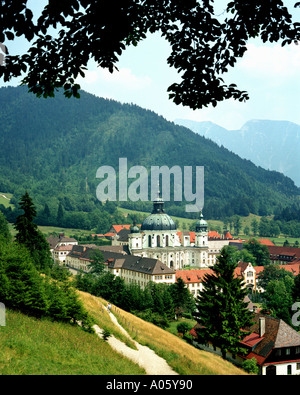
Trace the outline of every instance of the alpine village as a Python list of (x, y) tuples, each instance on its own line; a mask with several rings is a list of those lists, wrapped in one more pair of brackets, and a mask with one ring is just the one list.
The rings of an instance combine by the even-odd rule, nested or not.
[[(80, 99), (65, 99), (61, 93), (48, 100), (37, 100), (23, 88), (0, 88), (1, 115), (0, 146), (0, 236), (0, 373), (4, 375), (34, 374), (131, 375), (300, 375), (300, 273), (300, 218), (299, 189), (291, 179), (278, 172), (266, 170), (182, 126), (169, 122), (152, 112), (138, 107), (96, 97), (83, 91)], [(204, 206), (196, 212), (185, 213), (185, 203), (163, 198), (163, 178), (158, 183), (151, 200), (122, 201), (98, 200), (96, 191), (100, 181), (96, 177), (97, 169), (105, 164), (117, 168), (120, 157), (128, 159), (128, 167), (141, 163), (149, 170), (153, 166), (205, 166)], [(176, 181), (171, 184), (171, 195)]]

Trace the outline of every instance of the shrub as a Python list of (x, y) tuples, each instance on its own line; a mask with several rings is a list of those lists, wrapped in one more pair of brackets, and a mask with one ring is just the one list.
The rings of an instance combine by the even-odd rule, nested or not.
[(249, 373), (257, 374), (259, 373), (259, 369), (257, 365), (257, 362), (255, 358), (253, 358), (244, 361), (242, 366), (245, 371)]
[(191, 330), (192, 326), (186, 322), (181, 322), (177, 324), (177, 331), (178, 333), (182, 333), (184, 335), (187, 331)]

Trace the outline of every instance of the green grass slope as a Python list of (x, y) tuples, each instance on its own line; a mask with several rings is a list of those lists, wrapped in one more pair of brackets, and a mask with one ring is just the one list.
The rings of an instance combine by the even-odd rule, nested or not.
[[(29, 317), (19, 312), (8, 310), (6, 314), (6, 326), (0, 327), (0, 375), (145, 375), (144, 369), (116, 352), (105, 342), (96, 335), (85, 332), (79, 327)], [(197, 349), (172, 334), (117, 308), (117, 317), (136, 341), (149, 347), (166, 360), (169, 365), (181, 375), (237, 375), (246, 373), (219, 357)], [(107, 302), (89, 294), (80, 292), (80, 298), (96, 324), (107, 329), (127, 345), (134, 348), (133, 342), (126, 340), (120, 331), (112, 322), (103, 306)], [(137, 332), (131, 334), (132, 328), (138, 328)], [(122, 322), (126, 317), (126, 324)]]
[(0, 375), (127, 375), (131, 374), (140, 375), (146, 373), (140, 367), (112, 350), (110, 346), (96, 335), (84, 332), (81, 328), (65, 324), (32, 318), (20, 313), (8, 310), (6, 314), (6, 326), (0, 327)]

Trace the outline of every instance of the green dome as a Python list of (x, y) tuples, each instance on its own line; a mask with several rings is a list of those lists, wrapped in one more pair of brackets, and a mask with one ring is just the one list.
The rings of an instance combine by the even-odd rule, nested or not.
[(143, 231), (147, 230), (160, 231), (172, 230), (176, 230), (176, 225), (172, 218), (169, 215), (165, 213), (153, 213), (145, 219), (142, 224), (141, 229)]
[(148, 230), (155, 231), (159, 231), (176, 230), (176, 225), (173, 219), (169, 215), (164, 212), (164, 202), (161, 197), (159, 192), (157, 198), (153, 202), (153, 208), (152, 212), (143, 222), (141, 228), (142, 231)]
[(131, 228), (130, 226), (130, 233), (139, 233), (140, 231), (139, 227), (138, 226), (134, 224)]
[(136, 223), (136, 221), (134, 218), (133, 224), (130, 228), (130, 233), (140, 233), (140, 230)]
[(196, 222), (196, 232), (207, 231), (208, 224), (207, 223), (203, 218), (203, 215), (201, 210), (200, 218), (201, 219)]

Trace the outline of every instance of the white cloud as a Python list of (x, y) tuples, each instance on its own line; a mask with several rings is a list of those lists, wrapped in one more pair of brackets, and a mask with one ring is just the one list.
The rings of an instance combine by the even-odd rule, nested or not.
[(239, 65), (240, 70), (249, 73), (254, 73), (256, 77), (268, 78), (269, 79), (273, 78), (288, 79), (292, 78), (299, 73), (300, 57), (300, 46), (295, 45), (293, 44), (282, 47), (278, 44), (271, 46), (263, 45), (265, 46), (257, 46), (252, 44), (248, 44), (248, 50), (242, 59), (240, 60)]
[(131, 91), (137, 91), (145, 89), (151, 85), (151, 78), (146, 75), (138, 76), (134, 74), (131, 69), (127, 68), (120, 68), (118, 72), (117, 70), (112, 73), (105, 69), (99, 68), (95, 69), (91, 68), (85, 72), (85, 78), (79, 77), (78, 80), (79, 84), (83, 87), (87, 85), (99, 84), (104, 85), (109, 84), (112, 89), (117, 87), (122, 90), (125, 89)]

